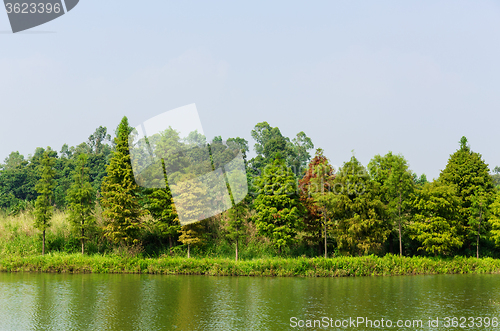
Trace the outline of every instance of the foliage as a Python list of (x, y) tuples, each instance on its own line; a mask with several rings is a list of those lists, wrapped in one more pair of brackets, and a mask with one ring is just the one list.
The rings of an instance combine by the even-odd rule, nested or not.
[(179, 231), (180, 232), (179, 241), (188, 246), (187, 257), (190, 258), (190, 247), (196, 245), (200, 245), (203, 241), (203, 225), (199, 222), (192, 222), (194, 223), (187, 224), (182, 226)]
[(43, 157), (40, 165), (38, 168), (41, 177), (35, 188), (39, 194), (35, 203), (35, 227), (41, 231), (43, 235), (42, 254), (45, 254), (45, 231), (50, 225), (50, 220), (53, 213), (52, 198), (53, 200), (54, 178), (55, 172), (53, 167), (55, 162), (54, 157), (55, 152), (51, 151), (49, 147), (43, 154)]
[(491, 203), (493, 188), (493, 184), (492, 179), (489, 173), (488, 165), (482, 159), (480, 154), (472, 151), (465, 136), (460, 139), (460, 149), (451, 155), (445, 168), (441, 173), (439, 178), (443, 184), (455, 186), (457, 198), (459, 198), (460, 226), (461, 233), (464, 237), (464, 242), (469, 243), (474, 240), (476, 231), (470, 221), (473, 217), (473, 210), (472, 205), (474, 196), (482, 191), (489, 203)]
[(258, 189), (258, 195), (254, 202), (254, 208), (256, 212), (254, 219), (258, 232), (269, 239), (280, 253), (282, 248), (292, 243), (295, 239), (296, 234), (301, 225), (301, 213), (299, 199), (297, 192), (296, 177), (288, 167), (278, 153), (274, 162), (265, 168), (262, 175), (256, 180), (256, 186)]
[(164, 173), (166, 185), (166, 188), (158, 188), (152, 189), (148, 196), (149, 203), (148, 205), (148, 209), (154, 220), (156, 226), (162, 235), (169, 237), (169, 245), (172, 249), (172, 238), (176, 236), (180, 229), (180, 223), (176, 212), (171, 193), (166, 180), (166, 173)]
[(491, 238), (497, 247), (500, 247), (500, 191), (497, 190), (494, 201), (492, 203), (489, 207), (490, 217), (488, 221), (491, 227)]
[(333, 182), (332, 192), (335, 193), (330, 195), (333, 212), (333, 216), (336, 223), (334, 233), (336, 237), (338, 248), (350, 254), (359, 255), (381, 252), (383, 244), (389, 235), (390, 231), (386, 207), (380, 199), (380, 185), (369, 177), (367, 172), (354, 155), (349, 161), (344, 163), (337, 174)]
[(334, 170), (325, 156), (322, 149), (317, 149), (315, 156), (311, 161), (304, 176), (299, 182), (300, 199), (306, 210), (304, 221), (304, 240), (309, 242), (318, 244), (321, 239), (323, 229), (324, 247), (324, 253), (327, 254), (327, 249), (328, 225), (331, 225), (331, 220), (333, 209), (331, 205), (332, 200), (329, 196), (334, 193), (331, 192), (332, 182), (334, 178)]
[(95, 220), (94, 214), (95, 198), (95, 193), (90, 183), (88, 173), (88, 169), (86, 166), (87, 158), (85, 154), (80, 154), (77, 165), (73, 174), (74, 182), (68, 191), (66, 196), (69, 206), (69, 219), (81, 242), (81, 249), (83, 255), (85, 241), (88, 240), (88, 231), (94, 226)]
[(293, 140), (282, 135), (278, 127), (272, 127), (266, 122), (259, 122), (251, 132), (252, 138), (256, 141), (254, 148), (257, 156), (250, 160), (251, 170), (255, 176), (259, 175), (267, 165), (273, 163), (273, 159), (276, 153), (280, 153), (287, 164), (297, 176), (301, 174), (302, 167), (305, 167), (310, 157), (308, 151), (314, 148), (312, 141), (304, 132), (299, 132)]
[(394, 155), (391, 151), (384, 156), (377, 155), (372, 159), (368, 165), (369, 172), (372, 177), (381, 187), (381, 198), (383, 203), (387, 205), (389, 214), (394, 224), (396, 224), (396, 230), (399, 240), (400, 256), (403, 254), (402, 236), (403, 236), (403, 217), (408, 215), (409, 201), (414, 189), (415, 184), (413, 175), (409, 169), (406, 159), (401, 155)]
[(102, 198), (101, 202), (103, 209), (103, 214), (107, 222), (105, 228), (105, 236), (109, 238), (116, 243), (134, 244), (138, 242), (138, 237), (141, 225), (140, 218), (144, 213), (140, 206), (137, 195), (137, 187), (130, 162), (130, 155), (128, 145), (128, 138), (130, 131), (128, 120), (125, 116), (121, 122), (117, 130), (118, 134), (115, 140), (116, 147), (107, 169), (107, 175), (103, 181), (101, 190)]
[(460, 235), (459, 221), (460, 215), (460, 200), (456, 195), (455, 186), (444, 185), (440, 181), (427, 184), (418, 192), (413, 202), (414, 214), (413, 221), (409, 226), (410, 237), (418, 241), (421, 245), (420, 249), (430, 254), (441, 255), (449, 255), (463, 244), (463, 239)]

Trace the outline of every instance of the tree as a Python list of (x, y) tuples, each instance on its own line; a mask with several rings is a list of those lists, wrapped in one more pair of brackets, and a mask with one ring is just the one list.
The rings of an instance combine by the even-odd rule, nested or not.
[(138, 236), (141, 225), (140, 219), (144, 213), (141, 209), (137, 195), (138, 188), (135, 181), (130, 162), (130, 156), (128, 144), (128, 137), (131, 130), (129, 126), (127, 118), (124, 116), (117, 130), (117, 136), (115, 139), (116, 148), (107, 168), (107, 175), (103, 180), (101, 191), (102, 199), (103, 215), (106, 219), (107, 223), (104, 229), (106, 237), (110, 238), (113, 242), (118, 243), (132, 244), (138, 242)]
[(380, 184), (381, 188), (382, 200), (388, 207), (389, 213), (397, 224), (397, 228), (399, 241), (399, 247), (400, 257), (403, 253), (402, 238), (402, 220), (403, 214), (408, 205), (410, 195), (412, 194), (414, 187), (414, 179), (413, 175), (409, 169), (406, 159), (401, 155), (395, 155), (390, 152), (383, 156), (377, 155), (372, 159), (368, 165), (369, 172), (373, 179)]
[(329, 163), (328, 159), (323, 155), (323, 150), (319, 148), (316, 151), (315, 157), (311, 160), (304, 176), (299, 182), (300, 199), (307, 211), (304, 218), (304, 229), (306, 234), (306, 240), (317, 242), (321, 241), (321, 230), (323, 226), (324, 250), (324, 255), (327, 256), (327, 226), (329, 222), (332, 209), (329, 205), (331, 190), (331, 183), (334, 178), (334, 169)]
[(156, 223), (156, 225), (162, 235), (168, 236), (170, 249), (172, 248), (173, 244), (172, 238), (180, 231), (180, 224), (178, 216), (176, 212), (170, 189), (168, 183), (163, 160), (162, 159), (162, 164), (166, 187), (164, 188), (156, 188), (152, 190), (148, 197), (149, 201), (149, 211)]
[[(243, 173), (237, 167), (233, 169), (226, 166), (224, 174), (231, 200), (232, 208), (226, 211), (227, 219), (226, 229), (227, 237), (235, 243), (235, 260), (238, 261), (239, 247), (240, 239), (244, 236), (246, 231), (245, 224), (245, 220), (248, 214), (250, 201), (247, 190), (247, 176)], [(235, 151), (234, 146), (229, 146), (230, 151)]]
[(107, 132), (107, 128), (100, 126), (93, 134), (89, 136), (87, 145), (88, 145), (92, 154), (100, 154), (108, 152), (108, 154), (111, 150), (111, 147), (106, 143), (111, 141), (111, 136)]
[(493, 169), (493, 174), (491, 174), (492, 179), (493, 183), (496, 188), (500, 187), (500, 168), (499, 166), (495, 166), (494, 171)]
[(87, 157), (85, 154), (80, 154), (77, 165), (73, 174), (73, 183), (67, 192), (66, 198), (69, 205), (69, 219), (74, 230), (78, 233), (81, 244), (81, 251), (84, 255), (85, 240), (88, 239), (88, 233), (95, 221), (94, 213), (95, 197), (95, 193), (93, 188), (89, 181), (88, 168), (86, 167)]
[(387, 238), (390, 232), (390, 226), (388, 222), (386, 207), (380, 199), (380, 185), (369, 177), (366, 170), (353, 155), (349, 161), (344, 163), (333, 181), (332, 191), (334, 194), (330, 195), (333, 208), (333, 215), (337, 223), (335, 229), (336, 237), (339, 249), (346, 251), (350, 253), (359, 255), (378, 252), (382, 249), (382, 245)]
[(301, 170), (307, 163), (310, 158), (308, 150), (315, 148), (310, 138), (303, 132), (298, 133), (296, 137), (292, 140), (282, 135), (281, 131), (276, 127), (272, 127), (266, 122), (259, 122), (251, 133), (252, 137), (256, 142), (254, 149), (257, 154), (250, 162), (252, 169), (254, 175), (258, 175), (267, 165), (273, 162), (275, 154), (279, 152), (285, 161), (287, 166), (292, 167), (292, 171), (297, 175), (301, 175)]
[(48, 147), (46, 151), (44, 151), (40, 166), (38, 168), (41, 177), (35, 188), (39, 195), (36, 200), (35, 205), (35, 227), (41, 231), (42, 231), (42, 255), (45, 255), (45, 238), (46, 230), (50, 225), (50, 219), (52, 218), (53, 210), (52, 204), (53, 194), (53, 190), (55, 185), (54, 180), (55, 172), (54, 168), (55, 158), (54, 152)]
[(471, 207), (472, 213), (470, 221), (469, 219), (469, 224), (472, 229), (477, 229), (476, 244), (476, 257), (479, 258), (479, 244), (481, 233), (483, 229), (482, 224), (487, 212), (488, 202), (492, 199), (486, 195), (483, 190), (480, 189), (472, 198), (472, 203)]
[(240, 240), (245, 234), (245, 225), (244, 221), (246, 216), (248, 212), (248, 206), (246, 201), (242, 201), (236, 205), (232, 208), (227, 211), (226, 213), (228, 217), (226, 232), (227, 230), (227, 235), (235, 244), (235, 260), (238, 261), (239, 245)]
[(460, 218), (459, 229), (464, 238), (466, 244), (469, 245), (476, 239), (475, 223), (473, 215), (474, 212), (472, 206), (474, 196), (481, 191), (484, 192), (488, 205), (491, 203), (493, 190), (494, 186), (489, 171), (488, 166), (482, 159), (480, 154), (472, 151), (467, 143), (467, 137), (462, 137), (460, 141), (460, 149), (451, 155), (445, 168), (441, 173), (439, 178), (443, 184), (455, 186), (456, 192), (460, 202)]
[(179, 231), (180, 233), (179, 241), (188, 246), (187, 258), (190, 258), (190, 250), (191, 246), (201, 244), (203, 241), (202, 236), (203, 230), (202, 226), (200, 222), (196, 222), (184, 225), (183, 225)]
[(500, 191), (497, 191), (495, 197), (494, 201), (490, 204), (489, 209), (490, 216), (488, 220), (489, 225), (490, 223), (491, 229), (491, 238), (497, 247), (500, 247)]
[(254, 220), (259, 234), (268, 237), (273, 245), (278, 248), (278, 253), (281, 254), (281, 249), (294, 241), (296, 233), (301, 224), (301, 215), (299, 198), (297, 192), (296, 178), (291, 169), (287, 167), (284, 161), (278, 153), (274, 162), (265, 168), (262, 175), (256, 180), (256, 186), (258, 189), (258, 195), (254, 202), (254, 206), (256, 213)]
[(422, 246), (418, 248), (434, 255), (447, 255), (451, 253), (462, 245), (463, 241), (458, 227), (460, 214), (460, 199), (457, 195), (455, 187), (446, 185), (436, 180), (435, 182), (426, 184), (416, 195), (413, 201), (414, 215), (413, 221), (409, 225), (408, 230), (411, 238), (418, 241)]

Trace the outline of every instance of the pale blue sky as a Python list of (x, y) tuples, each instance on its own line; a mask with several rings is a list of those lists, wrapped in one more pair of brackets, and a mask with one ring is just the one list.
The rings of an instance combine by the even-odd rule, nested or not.
[(75, 9), (58, 19), (20, 34), (8, 34), (10, 28), (6, 12), (0, 12), (0, 102), (3, 124), (0, 134), (0, 161), (16, 149), (26, 156), (36, 148), (49, 145), (58, 150), (65, 143), (75, 145), (85, 140), (101, 124), (113, 132), (124, 114), (128, 117), (132, 126), (168, 110), (196, 102), (206, 136), (243, 137), (250, 141), (250, 131), (257, 122), (267, 121), (290, 137), (303, 130), (317, 146), (323, 148), (333, 164), (338, 166), (349, 159), (352, 149), (365, 166), (375, 154), (384, 154), (390, 150), (405, 155), (415, 173), (436, 177), (446, 164), (449, 155), (456, 150), (461, 136), (466, 135), (473, 150), (481, 153), (491, 168), (500, 164), (499, 142), (500, 95), (500, 3), (491, 1), (274, 1), (152, 1), (82, 0)]

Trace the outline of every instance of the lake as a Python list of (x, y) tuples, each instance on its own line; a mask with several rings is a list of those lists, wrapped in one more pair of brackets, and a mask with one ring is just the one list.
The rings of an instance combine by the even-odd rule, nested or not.
[(5, 274), (0, 274), (0, 330), (274, 330), (452, 330), (500, 330), (500, 275), (449, 275), (345, 278), (274, 278), (187, 276), (68, 274)]

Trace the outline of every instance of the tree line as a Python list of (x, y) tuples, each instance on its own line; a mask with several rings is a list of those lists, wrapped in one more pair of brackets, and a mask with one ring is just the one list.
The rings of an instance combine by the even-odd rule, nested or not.
[[(87, 242), (97, 236), (111, 246), (142, 247), (171, 251), (177, 247), (184, 247), (189, 258), (193, 247), (201, 254), (223, 243), (232, 247), (237, 261), (240, 250), (254, 240), (273, 248), (277, 254), (314, 255), (330, 256), (342, 254), (356, 256), (371, 254), (429, 255), (450, 256), (454, 255), (497, 256), (500, 245), (500, 167), (491, 172), (480, 154), (473, 151), (465, 137), (460, 138), (458, 149), (450, 156), (446, 166), (437, 179), (429, 182), (425, 175), (417, 176), (409, 167), (408, 161), (400, 154), (375, 155), (367, 166), (363, 166), (354, 155), (338, 169), (334, 168), (319, 147), (311, 159), (314, 144), (303, 131), (291, 139), (266, 122), (258, 123), (251, 132), (256, 156), (248, 161), (249, 143), (243, 138), (230, 138), (223, 142), (221, 137), (215, 137), (209, 144), (213, 169), (216, 152), (220, 159), (230, 160), (229, 146), (236, 147), (244, 156), (249, 194), (229, 210), (199, 222), (181, 225), (177, 212), (182, 206), (174, 204), (171, 189), (173, 183), (167, 183), (161, 188), (147, 188), (139, 186), (132, 170), (129, 139), (132, 130), (125, 116), (116, 130), (114, 140), (102, 126), (85, 142), (75, 147), (64, 145), (59, 153), (49, 148), (38, 148), (26, 159), (17, 152), (12, 152), (5, 160), (0, 171), (0, 206), (8, 213), (15, 214), (32, 207), (36, 227), (42, 235), (42, 254), (45, 253), (45, 232), (49, 227), (54, 208), (63, 209), (84, 254)], [(184, 140), (170, 127), (155, 137), (155, 144), (207, 143), (201, 135), (192, 135)], [(178, 169), (178, 178), (186, 178), (203, 165), (195, 162)], [(200, 197), (208, 193), (199, 188), (184, 200), (195, 211)], [(163, 171), (170, 168), (166, 157), (162, 164)], [(100, 211), (103, 221), (99, 223), (96, 216)]]

